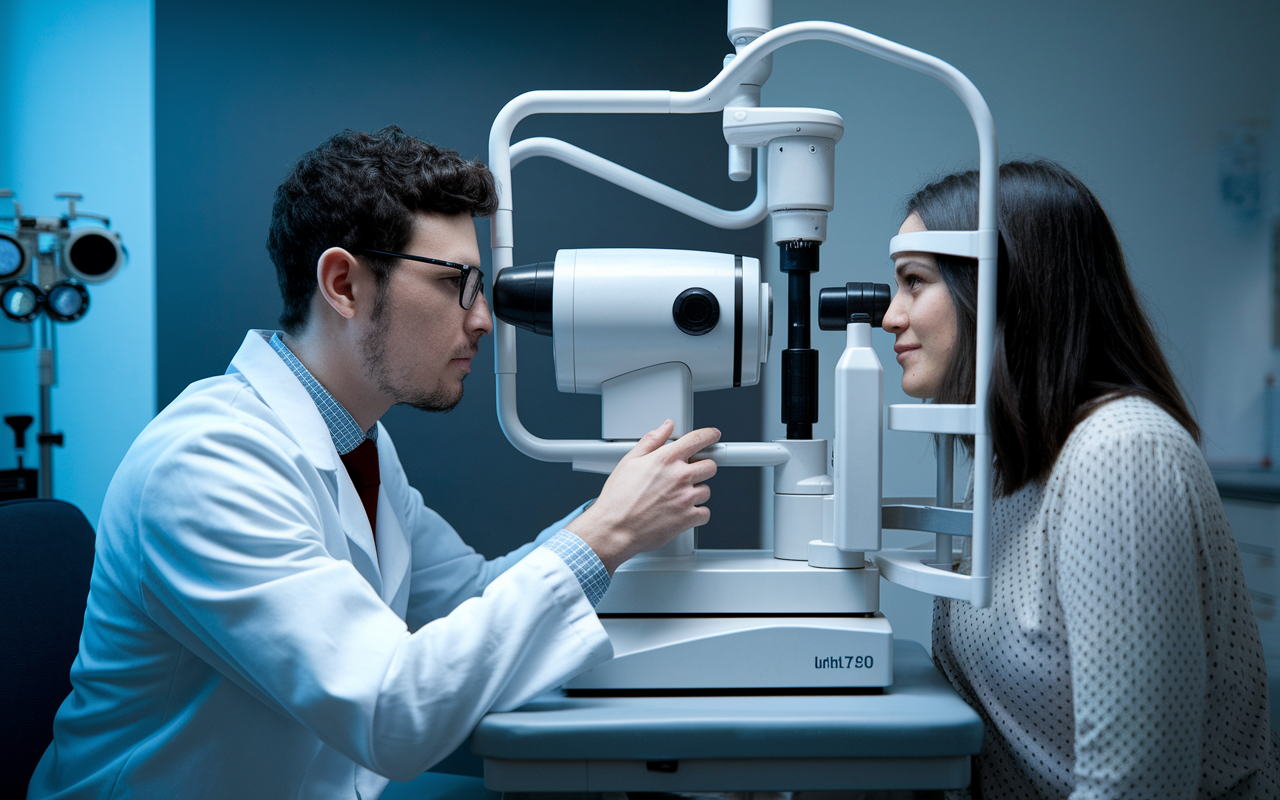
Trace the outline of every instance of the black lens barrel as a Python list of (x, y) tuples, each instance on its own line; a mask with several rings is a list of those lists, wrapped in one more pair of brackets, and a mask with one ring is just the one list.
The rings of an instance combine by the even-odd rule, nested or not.
[(818, 351), (810, 348), (811, 311), (811, 275), (819, 270), (819, 242), (794, 240), (779, 243), (779, 270), (788, 276), (788, 348), (783, 352), (782, 369), (782, 407), (781, 420), (786, 426), (788, 439), (813, 439), (813, 423), (818, 422), (818, 398), (819, 384)]
[(546, 336), (552, 336), (552, 301), (554, 274), (554, 262), (541, 262), (533, 264), (510, 267), (502, 271), (493, 282), (493, 313), (503, 322)]
[(875, 327), (880, 327), (891, 301), (889, 285), (860, 282), (851, 282), (842, 287), (824, 288), (820, 290), (818, 306), (819, 326), (822, 330), (844, 330), (851, 320), (852, 316), (860, 314), (869, 316), (871, 324)]

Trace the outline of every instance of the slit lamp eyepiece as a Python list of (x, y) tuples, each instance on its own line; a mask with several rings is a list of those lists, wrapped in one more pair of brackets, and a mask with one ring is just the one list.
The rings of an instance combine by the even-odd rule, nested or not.
[(873, 327), (880, 327), (891, 300), (890, 285), (862, 282), (849, 282), (843, 287), (824, 288), (820, 290), (818, 303), (819, 327), (823, 330), (844, 330), (854, 315), (867, 315)]

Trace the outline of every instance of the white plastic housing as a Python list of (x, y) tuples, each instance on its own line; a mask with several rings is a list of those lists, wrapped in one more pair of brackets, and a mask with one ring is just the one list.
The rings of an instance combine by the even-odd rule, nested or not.
[(801, 495), (828, 494), (832, 492), (831, 478), (828, 474), (829, 458), (829, 442), (824, 439), (797, 440), (779, 439), (773, 443), (783, 446), (791, 454), (789, 459), (775, 467), (773, 489), (776, 494), (796, 494)]
[(833, 527), (833, 542), (842, 551), (873, 551), (881, 549), (881, 495), (883, 368), (871, 344), (871, 325), (865, 321), (847, 325), (847, 345), (835, 369), (835, 442), (833, 456), (833, 477), (835, 500)]
[(775, 494), (773, 507), (774, 537), (773, 555), (775, 559), (806, 562), (809, 557), (809, 544), (816, 536), (821, 537), (824, 531), (830, 531), (832, 499), (831, 494)]
[(798, 209), (775, 211), (770, 214), (775, 242), (779, 244), (796, 240), (824, 242), (826, 238), (827, 220), (828, 215), (827, 211)]
[(672, 437), (677, 438), (693, 430), (693, 405), (691, 373), (687, 366), (679, 362), (669, 362), (633, 371), (603, 382), (601, 387), (602, 405), (602, 438), (609, 440), (635, 440), (662, 424), (664, 420), (671, 419), (674, 425)]
[(827, 539), (814, 539), (808, 543), (807, 550), (808, 555), (807, 562), (810, 567), (827, 569), (858, 570), (864, 569), (866, 565), (865, 554), (859, 551), (847, 551), (839, 549), (835, 544)]
[(746, 147), (730, 145), (728, 152), (728, 177), (735, 182), (742, 182), (747, 180), (751, 177), (752, 169), (752, 159), (753, 149)]
[(758, 689), (806, 687), (817, 688), (885, 687), (893, 684), (893, 633), (888, 621), (878, 612), (868, 617), (670, 617), (608, 618), (601, 620), (613, 646), (614, 658), (574, 677), (564, 685), (569, 689)]
[[(693, 392), (757, 384), (769, 349), (770, 293), (757, 259), (710, 252), (648, 249), (560, 250), (556, 256), (552, 305), (555, 360), (558, 390), (569, 393), (599, 394), (607, 381), (661, 364), (681, 363), (688, 368)], [(702, 288), (715, 295), (720, 315), (714, 328), (698, 336), (680, 330), (672, 314), (676, 297), (689, 288)]]
[(829, 531), (831, 518), (830, 504), (832, 484), (829, 472), (829, 441), (824, 439), (806, 440), (773, 440), (786, 448), (792, 457), (774, 468), (774, 558), (804, 562), (808, 557), (808, 543), (825, 528)]
[[(825, 241), (827, 214), (834, 205), (834, 146), (843, 137), (844, 127), (842, 116), (825, 109), (780, 107), (741, 107), (735, 104), (724, 107), (722, 115), (722, 130), (731, 148), (762, 147), (767, 155), (768, 184), (767, 207), (772, 216), (775, 242), (796, 240)], [(732, 160), (730, 174), (738, 174), (741, 180), (747, 173), (735, 173)]]
[(688, 558), (653, 558), (640, 555), (625, 562), (616, 570), (607, 593), (596, 608), (600, 615), (758, 615), (781, 614), (799, 616), (819, 614), (852, 614), (876, 612), (880, 607), (879, 574), (871, 564), (867, 570), (841, 575), (814, 570), (802, 560), (779, 560), (760, 550), (701, 549)]
[(831, 211), (834, 206), (834, 179), (835, 139), (819, 136), (789, 136), (772, 139), (767, 146), (769, 180), (767, 202), (769, 211), (797, 209)]
[(893, 430), (951, 434), (975, 435), (977, 427), (974, 406), (953, 404), (916, 404), (897, 404), (889, 406), (888, 429)]
[(738, 47), (744, 46), (772, 28), (772, 0), (730, 0), (728, 4), (727, 27), (727, 35), (731, 43)]
[(836, 112), (823, 109), (796, 107), (741, 107), (730, 104), (722, 110), (722, 130), (727, 144), (751, 147), (761, 147), (778, 138), (800, 136), (826, 138), (837, 142), (842, 138), (844, 130), (843, 118)]

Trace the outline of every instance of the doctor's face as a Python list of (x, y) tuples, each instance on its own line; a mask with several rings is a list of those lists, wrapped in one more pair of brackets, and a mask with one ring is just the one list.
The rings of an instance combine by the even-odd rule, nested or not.
[[(399, 259), (384, 285), (379, 290), (367, 330), (360, 344), (367, 375), (394, 404), (407, 404), (424, 411), (448, 411), (463, 397), (463, 380), (471, 370), (471, 358), (477, 353), (479, 339), (492, 330), (492, 320), (483, 294), (478, 295), (469, 310), (459, 307), (461, 271), (450, 267)], [(414, 235), (403, 253), (473, 266), (480, 264), (475, 227), (470, 215), (415, 214)]]
[[(902, 387), (907, 395), (918, 398), (933, 398), (938, 396), (943, 379), (950, 364), (957, 336), (957, 319), (953, 301), (938, 266), (936, 256), (926, 253), (903, 253), (895, 261), (896, 293), (883, 319), (883, 330), (896, 334), (895, 353), (903, 370)], [(927, 230), (914, 212), (902, 224), (899, 234)]]

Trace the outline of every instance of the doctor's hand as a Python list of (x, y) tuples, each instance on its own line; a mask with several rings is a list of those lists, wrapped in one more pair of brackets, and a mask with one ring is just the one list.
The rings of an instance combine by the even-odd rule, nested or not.
[(638, 553), (658, 549), (684, 530), (706, 524), (711, 512), (701, 505), (709, 500), (710, 490), (704, 482), (716, 473), (717, 465), (711, 460), (689, 461), (695, 453), (720, 441), (720, 431), (712, 427), (692, 431), (674, 442), (664, 444), (674, 429), (672, 421), (668, 420), (658, 428), (646, 434), (620, 462), (606, 482), (597, 500), (566, 528), (593, 548), (611, 576), (619, 565)]

